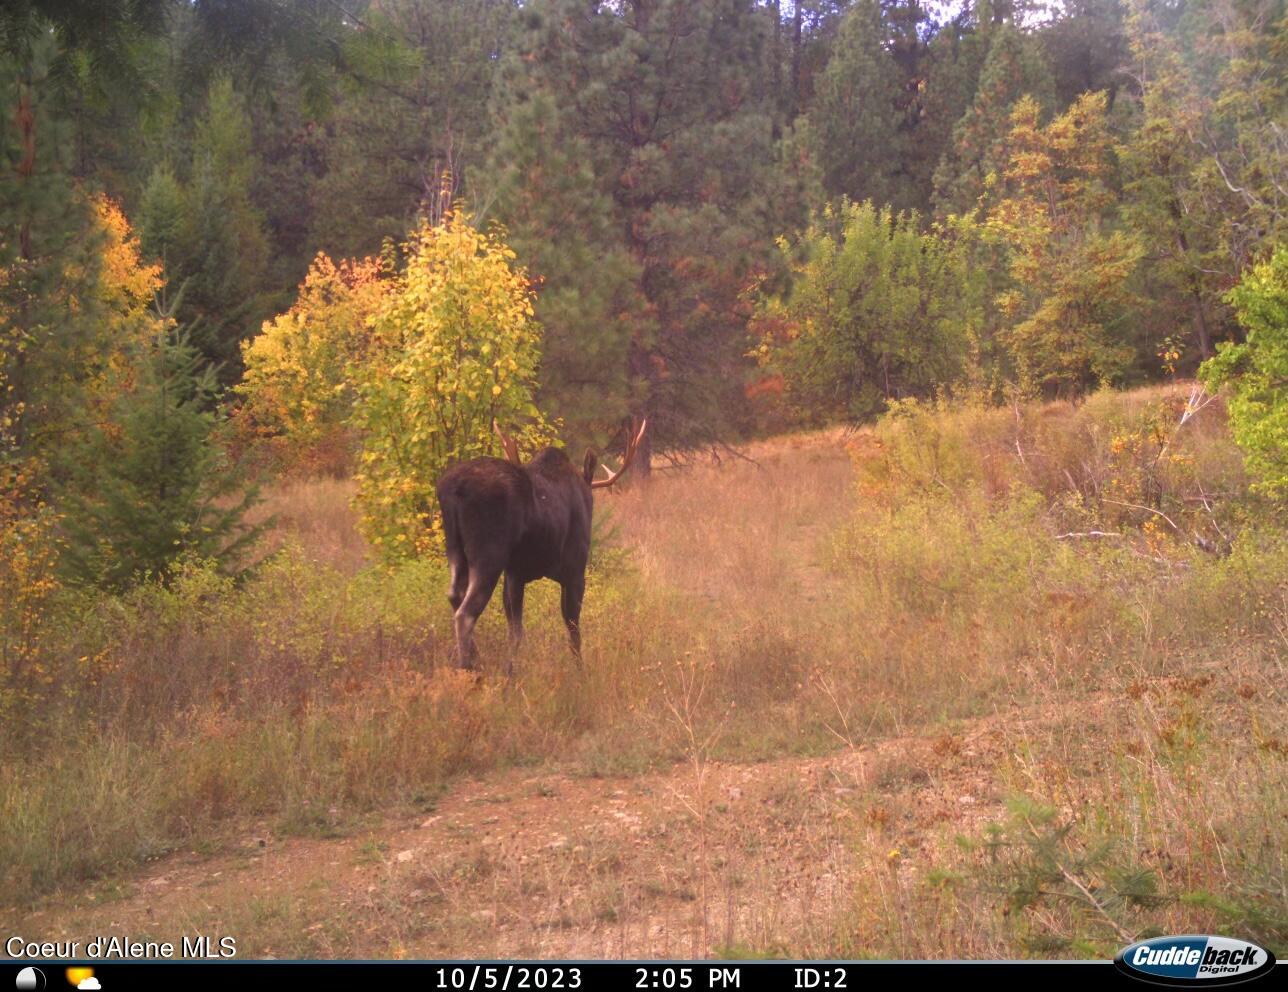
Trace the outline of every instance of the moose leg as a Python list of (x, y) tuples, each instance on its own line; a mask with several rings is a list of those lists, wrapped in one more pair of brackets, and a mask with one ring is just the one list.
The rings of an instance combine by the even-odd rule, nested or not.
[(448, 594), (448, 600), (454, 614), (460, 607), (465, 597), (468, 587), (469, 578), (468, 567), (463, 556), (449, 557), (450, 583)]
[(585, 584), (584, 576), (578, 575), (561, 583), (561, 610), (568, 632), (572, 651), (577, 660), (581, 661), (581, 647), (580, 616)]
[(503, 591), (503, 602), (509, 626), (510, 652), (508, 667), (508, 674), (513, 676), (514, 659), (518, 652), (523, 638), (523, 611), (525, 584), (512, 573), (506, 573)]
[(486, 569), (470, 567), (468, 586), (461, 604), (455, 611), (454, 623), (457, 642), (458, 664), (465, 669), (475, 669), (476, 650), (473, 639), (473, 631), (478, 618), (489, 601), (501, 574), (501, 569)]

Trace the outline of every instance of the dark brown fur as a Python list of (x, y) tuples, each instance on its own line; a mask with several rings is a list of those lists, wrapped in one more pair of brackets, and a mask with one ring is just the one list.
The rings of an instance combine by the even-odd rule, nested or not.
[(510, 631), (511, 663), (521, 641), (524, 590), (527, 583), (544, 577), (560, 583), (562, 612), (574, 654), (580, 658), (580, 617), (591, 538), (592, 481), (598, 461), (589, 451), (580, 474), (562, 450), (548, 446), (524, 466), (488, 456), (457, 465), (443, 474), (437, 487), (452, 578), (448, 597), (455, 614), (458, 662), (462, 667), (474, 669), (477, 657), (472, 631), (502, 574), (505, 578), (503, 600)]

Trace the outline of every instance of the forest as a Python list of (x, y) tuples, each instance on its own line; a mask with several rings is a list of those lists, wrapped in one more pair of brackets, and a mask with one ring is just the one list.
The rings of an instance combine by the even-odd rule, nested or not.
[[(686, 944), (586, 936), (671, 899), (639, 881), (663, 863), (577, 863), (590, 880), (543, 930), (508, 931), (493, 911), (494, 944), (465, 944), (460, 892), (421, 929), (375, 941), (361, 913), (312, 925), (275, 896), (239, 921), (259, 951), (315, 956), (528, 952), (561, 926), (585, 941), (557, 946), (582, 954), (1093, 955), (1157, 926), (1224, 927), (1287, 948), (1283, 847), (1269, 841), (1285, 809), (1283, 661), (1288, 652), (1288, 17), (1280, 0), (362, 0), (7, 0), (0, 14), (0, 813), (0, 878), (18, 907), (63, 906), (67, 933), (95, 919), (59, 901), (84, 880), (129, 891), (131, 871), (182, 851), (235, 859), (246, 830), (354, 844), (361, 865), (390, 864), (387, 815), (424, 817), (462, 775), (553, 769), (571, 795), (598, 778), (685, 774), (677, 815), (701, 840), (701, 864), (674, 863)], [(545, 443), (620, 456), (633, 417), (649, 421), (625, 494), (597, 501), (585, 672), (563, 655), (553, 617), (531, 637), (518, 679), (465, 684), (455, 676), (434, 480), (462, 458), (501, 454), (497, 425), (529, 456)], [(762, 920), (734, 892), (783, 892), (772, 864), (749, 882), (728, 866), (769, 835), (721, 834), (721, 762), (839, 761), (847, 754), (842, 789), (889, 793), (848, 811), (866, 837), (846, 877), (866, 895), (826, 919)], [(1015, 761), (990, 805), (950, 807), (977, 847), (948, 854), (897, 825), (931, 777), (878, 745), (899, 738), (931, 762)], [(1129, 823), (1108, 812), (1107, 775), (1055, 725), (1075, 711), (1123, 764), (1144, 761)], [(1262, 778), (1253, 813), (1226, 808), (1190, 776), (1206, 760), (1234, 770), (1251, 754)], [(831, 849), (837, 824), (800, 799), (801, 851)], [(1028, 701), (1032, 731), (982, 725), (1004, 697)], [(1084, 792), (1050, 776), (1059, 764), (1085, 769)], [(481, 626), (484, 652), (503, 653), (498, 618)], [(1136, 708), (1106, 717), (1098, 691)], [(399, 900), (428, 886), (391, 881)], [(954, 899), (973, 924), (948, 924)]]

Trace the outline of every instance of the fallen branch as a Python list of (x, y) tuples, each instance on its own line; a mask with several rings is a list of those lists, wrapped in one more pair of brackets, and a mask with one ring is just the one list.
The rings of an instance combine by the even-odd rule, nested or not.
[(1115, 532), (1107, 532), (1095, 530), (1084, 532), (1072, 532), (1056, 535), (1055, 539), (1060, 540), (1090, 538), (1123, 538), (1125, 535)]
[(1116, 505), (1145, 511), (1160, 517), (1166, 521), (1173, 529), (1179, 533), (1181, 529), (1171, 518), (1161, 511), (1147, 506), (1119, 501), (1102, 496), (1102, 501)]

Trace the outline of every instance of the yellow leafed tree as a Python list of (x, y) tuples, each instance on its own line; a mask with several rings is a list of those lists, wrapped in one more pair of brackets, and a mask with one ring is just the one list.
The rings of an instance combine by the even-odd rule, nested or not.
[(353, 421), (363, 435), (358, 496), (367, 537), (390, 559), (436, 548), (440, 537), (433, 486), (440, 472), (456, 460), (497, 452), (492, 422), (504, 423), (522, 445), (533, 446), (550, 438), (550, 429), (533, 401), (542, 341), (527, 277), (499, 233), (475, 230), (467, 214), (453, 211), (437, 226), (422, 225), (404, 245), (405, 265), (372, 322), (371, 349), (361, 366)]
[(534, 403), (541, 343), (528, 277), (499, 231), (479, 232), (464, 212), (452, 212), (438, 226), (422, 225), (401, 247), (401, 265), (372, 259), (337, 263), (318, 255), (291, 310), (264, 324), (262, 333), (244, 347), (246, 374), (240, 389), (247, 423), (291, 452), (293, 460), (337, 427), (354, 431), (359, 442), (358, 497), (365, 533), (386, 559), (415, 554), (437, 547), (439, 536), (434, 499), (434, 480), (453, 461), (497, 452), (492, 422), (502, 423), (521, 443), (531, 447), (548, 440), (552, 432)]
[(1131, 349), (1117, 341), (1110, 325), (1122, 316), (1130, 300), (1128, 281), (1143, 252), (1137, 239), (1125, 231), (1109, 229), (1107, 216), (1114, 197), (1106, 179), (1111, 142), (1106, 119), (1106, 99), (1104, 93), (1086, 93), (1063, 114), (1042, 127), (1039, 106), (1030, 96), (1018, 101), (1012, 113), (1008, 163), (1000, 197), (993, 207), (987, 225), (1006, 242), (1011, 252), (1010, 273), (1014, 287), (998, 296), (998, 308), (1014, 322), (1002, 337), (1025, 387), (1060, 391), (1083, 388), (1116, 379), (1131, 358)]
[(265, 322), (261, 333), (242, 347), (246, 373), (237, 390), (243, 399), (242, 422), (256, 437), (272, 439), (296, 461), (307, 458), (308, 452), (343, 428), (353, 411), (352, 371), (364, 361), (368, 352), (369, 323), (392, 285), (380, 260), (372, 258), (334, 262), (322, 252), (314, 260), (291, 310)]

